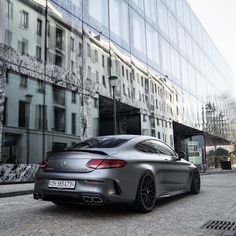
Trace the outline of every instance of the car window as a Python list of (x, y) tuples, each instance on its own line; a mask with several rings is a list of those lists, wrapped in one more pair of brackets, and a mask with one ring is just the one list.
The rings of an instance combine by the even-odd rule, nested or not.
[(151, 141), (156, 150), (157, 153), (159, 154), (171, 156), (176, 156), (175, 154), (168, 146), (161, 142), (156, 140), (153, 140)]
[(69, 148), (67, 148), (71, 150), (76, 149), (95, 148), (114, 148), (118, 147), (128, 141), (130, 139), (120, 138), (109, 138), (105, 137), (103, 138), (94, 138), (86, 140), (76, 144)]
[(147, 153), (156, 153), (156, 150), (152, 143), (152, 141), (151, 143), (148, 139), (148, 141), (144, 141), (137, 144), (135, 147), (137, 150)]

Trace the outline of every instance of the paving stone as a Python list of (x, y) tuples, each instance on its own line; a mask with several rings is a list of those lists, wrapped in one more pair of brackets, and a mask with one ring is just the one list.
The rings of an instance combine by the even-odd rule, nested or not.
[(199, 228), (209, 220), (219, 220), (232, 221), (236, 220), (236, 174), (219, 174), (217, 175), (206, 175), (202, 176), (202, 189), (200, 194), (196, 195), (183, 195), (168, 199), (158, 201), (154, 210), (148, 214), (141, 214), (135, 213), (129, 208), (125, 206), (107, 207), (68, 206), (68, 207), (57, 206), (52, 203), (33, 200), (32, 195), (27, 195), (0, 199), (1, 214), (0, 215), (0, 235), (15, 235), (19, 236), (40, 235), (47, 236), (60, 235), (71, 236), (75, 235), (84, 236), (106, 236), (111, 235), (118, 236), (133, 235), (168, 236), (217, 235)]

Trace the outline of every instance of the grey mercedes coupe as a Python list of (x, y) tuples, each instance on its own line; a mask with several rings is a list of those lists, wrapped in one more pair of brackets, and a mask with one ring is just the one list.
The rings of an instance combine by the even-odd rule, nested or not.
[(200, 177), (198, 169), (191, 163), (183, 159), (183, 154), (179, 155), (170, 147), (157, 138), (147, 136), (131, 135), (114, 135), (112, 136), (103, 136), (89, 139), (78, 143), (62, 151), (54, 152), (49, 153), (46, 158), (40, 165), (35, 177), (34, 199), (41, 199), (47, 201), (51, 201), (58, 205), (70, 203), (92, 204), (103, 204), (118, 203), (131, 204), (140, 212), (150, 212), (155, 205), (156, 199), (167, 197), (188, 192), (195, 194), (199, 193), (200, 189)]

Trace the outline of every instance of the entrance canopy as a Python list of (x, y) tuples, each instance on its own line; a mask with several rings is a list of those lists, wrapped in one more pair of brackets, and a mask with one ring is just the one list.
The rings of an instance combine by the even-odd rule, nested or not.
[[(117, 133), (120, 134), (141, 134), (140, 108), (138, 109), (132, 106), (116, 101), (117, 126)], [(113, 100), (109, 98), (103, 96), (99, 96), (99, 120), (100, 126), (99, 135), (106, 135), (113, 134)]]
[(231, 142), (223, 138), (207, 133), (203, 131), (192, 128), (174, 121), (173, 123), (174, 135), (176, 137), (180, 137), (184, 139), (187, 138), (197, 135), (204, 135), (206, 144), (206, 146), (223, 145), (231, 145)]

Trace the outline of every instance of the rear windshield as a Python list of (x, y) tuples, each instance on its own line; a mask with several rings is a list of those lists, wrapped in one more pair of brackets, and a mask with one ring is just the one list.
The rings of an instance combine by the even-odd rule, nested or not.
[(78, 149), (95, 148), (115, 148), (123, 144), (129, 140), (130, 139), (118, 138), (91, 138), (93, 139), (89, 139), (76, 144), (69, 148), (70, 149)]

